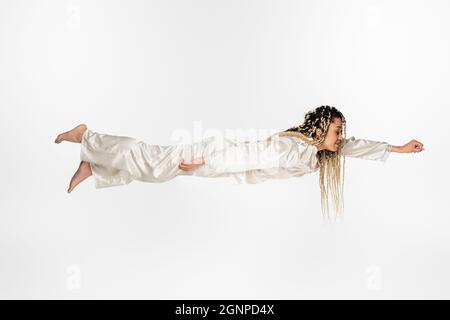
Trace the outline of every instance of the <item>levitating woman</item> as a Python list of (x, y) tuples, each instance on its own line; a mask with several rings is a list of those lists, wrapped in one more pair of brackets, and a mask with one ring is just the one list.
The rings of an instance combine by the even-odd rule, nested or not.
[[(162, 145), (154, 145), (129, 137), (103, 134), (92, 131), (84, 124), (80, 124), (70, 131), (59, 134), (54, 142), (70, 141), (81, 144), (80, 165), (70, 182), (69, 193), (81, 182), (93, 174), (96, 189), (127, 184), (134, 180), (149, 182), (164, 182), (181, 175), (189, 175), (205, 177), (234, 177), (238, 183), (257, 183), (270, 179), (281, 179), (300, 176), (320, 170), (320, 185), (323, 215), (328, 217), (328, 195), (331, 191), (336, 214), (343, 213), (343, 201), (342, 196), (345, 161), (346, 156), (370, 160), (386, 161), (391, 152), (407, 153), (424, 151), (423, 144), (414, 139), (402, 146), (394, 146), (387, 143), (351, 137), (346, 139), (346, 122), (342, 113), (332, 106), (322, 106), (306, 113), (302, 124), (270, 136), (265, 140), (237, 142), (225, 138), (220, 145), (214, 136), (192, 144)], [(344, 163), (341, 167), (341, 157)]]

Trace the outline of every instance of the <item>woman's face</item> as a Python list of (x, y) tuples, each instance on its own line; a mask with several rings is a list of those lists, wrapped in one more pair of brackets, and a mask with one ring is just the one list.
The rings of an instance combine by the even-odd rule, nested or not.
[[(342, 122), (340, 118), (334, 118), (330, 124), (327, 134), (323, 143), (317, 148), (321, 150), (325, 149), (329, 151), (336, 152), (339, 148), (342, 143)], [(321, 129), (317, 129), (316, 134), (316, 136), (321, 133)]]

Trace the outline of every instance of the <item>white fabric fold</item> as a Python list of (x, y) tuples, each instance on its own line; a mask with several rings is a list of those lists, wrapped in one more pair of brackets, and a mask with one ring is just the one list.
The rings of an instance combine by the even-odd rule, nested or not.
[(205, 158), (206, 165), (216, 172), (229, 173), (253, 170), (258, 170), (281, 168), (288, 168), (296, 166), (305, 161), (309, 161), (313, 148), (305, 143), (296, 142), (297, 138), (285, 136), (269, 140), (265, 140), (238, 142), (221, 150), (216, 151)]
[(348, 138), (342, 148), (342, 154), (345, 156), (358, 158), (368, 160), (378, 160), (384, 162), (386, 162), (392, 150), (392, 146), (386, 142), (369, 140), (367, 139), (357, 139), (353, 136)]

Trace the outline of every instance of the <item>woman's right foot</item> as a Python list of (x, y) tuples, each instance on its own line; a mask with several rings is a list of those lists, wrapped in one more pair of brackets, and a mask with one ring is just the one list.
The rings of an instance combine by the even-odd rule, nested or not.
[(91, 168), (90, 163), (85, 161), (81, 161), (79, 167), (73, 176), (69, 184), (69, 187), (67, 191), (69, 193), (71, 193), (74, 188), (80, 183), (87, 178), (92, 175), (92, 171)]
[(85, 124), (79, 124), (74, 128), (69, 131), (59, 134), (55, 140), (55, 143), (59, 144), (63, 141), (68, 141), (76, 143), (81, 143), (81, 139), (87, 127)]

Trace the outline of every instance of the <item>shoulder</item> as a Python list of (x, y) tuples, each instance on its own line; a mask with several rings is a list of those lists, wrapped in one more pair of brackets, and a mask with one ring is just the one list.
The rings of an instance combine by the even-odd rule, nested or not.
[(296, 154), (296, 157), (301, 157), (301, 162), (308, 161), (311, 159), (315, 159), (318, 150), (316, 146), (309, 143), (296, 136), (281, 136), (276, 138), (281, 141), (280, 145), (287, 147), (283, 149), (290, 151), (287, 153), (292, 156)]
[(352, 142), (356, 140), (357, 139), (353, 136), (350, 137), (345, 139), (345, 142)]
[(342, 147), (343, 149), (343, 150), (347, 149), (352, 146), (354, 146), (357, 140), (354, 136), (352, 136), (350, 137), (345, 139), (345, 141)]
[(295, 144), (301, 149), (306, 149), (311, 150), (318, 149), (312, 144), (307, 142), (300, 138), (296, 136), (284, 136), (280, 138), (284, 138), (287, 139), (291, 142)]

